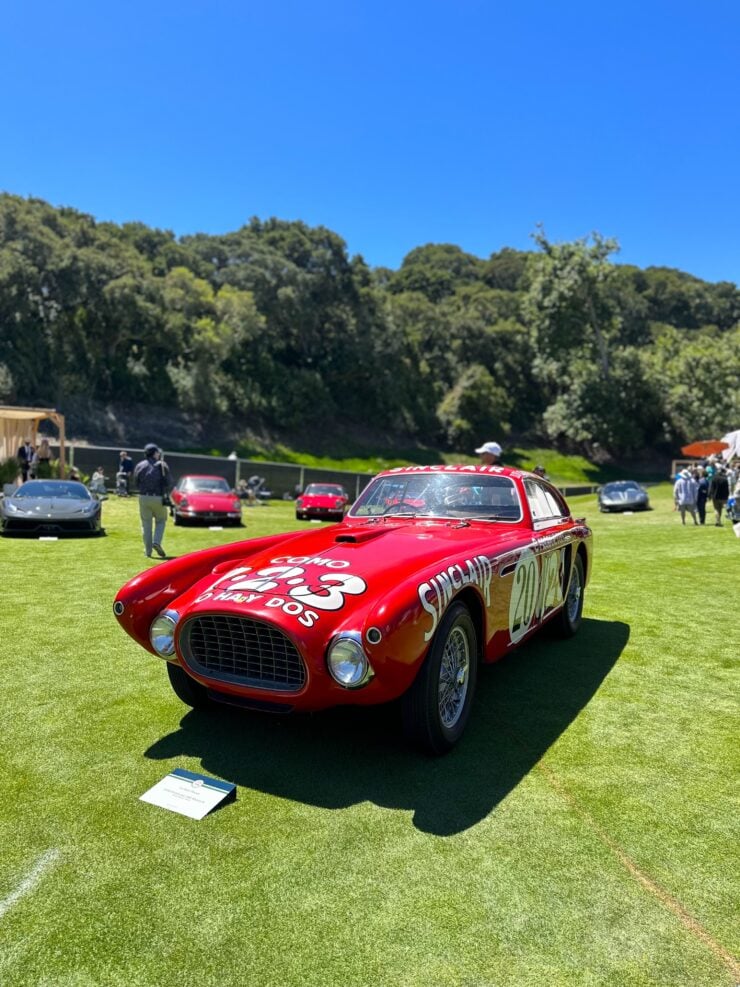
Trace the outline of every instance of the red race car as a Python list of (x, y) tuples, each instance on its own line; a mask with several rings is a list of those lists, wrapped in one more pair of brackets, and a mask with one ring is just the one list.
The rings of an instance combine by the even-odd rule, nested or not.
[(431, 753), (445, 753), (460, 737), (470, 716), (479, 663), (496, 661), (548, 622), (565, 637), (575, 633), (581, 621), (584, 591), (591, 569), (591, 533), (583, 519), (574, 519), (560, 493), (546, 481), (526, 472), (495, 466), (401, 467), (378, 475), (363, 492), (342, 523), (305, 532), (284, 533), (221, 546), (171, 560), (132, 579), (118, 592), (113, 609), (123, 628), (147, 650), (165, 660), (172, 687), (181, 700), (197, 709), (225, 703), (249, 709), (279, 711), (317, 710), (340, 704), (378, 704), (401, 697), (405, 731), (414, 744)]
[(189, 521), (202, 521), (212, 524), (217, 523), (222, 524), (241, 525), (241, 502), (224, 477), (209, 475), (187, 475), (180, 479), (171, 493), (173, 520), (176, 525)]
[(296, 499), (296, 520), (314, 519), (342, 521), (349, 502), (349, 498), (345, 489), (340, 484), (320, 483), (312, 483), (307, 486), (305, 491)]

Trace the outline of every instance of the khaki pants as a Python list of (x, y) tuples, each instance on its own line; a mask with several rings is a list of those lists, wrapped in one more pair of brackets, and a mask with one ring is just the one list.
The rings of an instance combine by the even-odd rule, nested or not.
[[(168, 515), (168, 508), (163, 505), (161, 496), (139, 495), (139, 509), (145, 553), (148, 558), (152, 555), (152, 545), (158, 543), (161, 547)], [(152, 523), (155, 527), (152, 534)]]

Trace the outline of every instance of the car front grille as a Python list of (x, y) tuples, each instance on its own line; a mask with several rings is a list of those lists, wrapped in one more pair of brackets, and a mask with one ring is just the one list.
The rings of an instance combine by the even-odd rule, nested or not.
[(305, 665), (296, 647), (282, 631), (272, 625), (246, 617), (213, 614), (194, 617), (186, 622), (180, 636), (180, 647), (186, 663), (195, 671), (215, 679), (251, 687), (281, 691), (299, 691), (306, 681)]

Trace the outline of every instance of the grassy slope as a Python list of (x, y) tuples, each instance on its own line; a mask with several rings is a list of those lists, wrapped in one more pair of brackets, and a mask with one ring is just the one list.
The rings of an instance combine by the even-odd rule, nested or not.
[[(309, 467), (373, 473), (408, 464), (475, 463), (480, 459), (473, 453), (444, 453), (432, 448), (389, 449), (376, 451), (372, 454), (359, 450), (341, 449), (333, 455), (315, 455), (295, 450), (281, 443), (269, 448), (243, 444), (237, 450), (242, 458), (260, 461), (300, 464)], [(645, 481), (663, 481), (668, 473), (670, 464), (657, 458), (649, 462), (596, 465), (580, 455), (564, 455), (551, 448), (517, 447), (504, 448), (505, 464), (530, 470), (539, 464), (544, 465), (551, 479), (558, 484), (596, 484), (624, 478), (634, 478)], [(223, 456), (228, 455), (229, 449), (199, 449), (190, 451)]]
[[(0, 982), (6, 987), (44, 985), (474, 985), (729, 985), (736, 982), (717, 949), (737, 947), (731, 868), (736, 814), (729, 797), (732, 744), (733, 581), (740, 544), (728, 529), (680, 527), (666, 486), (655, 494), (656, 511), (645, 515), (601, 517), (590, 498), (574, 502), (595, 527), (595, 565), (581, 633), (570, 643), (537, 640), (483, 675), (472, 724), (460, 749), (441, 761), (421, 758), (402, 747), (393, 717), (386, 709), (279, 721), (227, 712), (211, 717), (188, 712), (170, 692), (162, 665), (120, 633), (109, 607), (117, 587), (144, 566), (132, 502), (108, 501), (104, 541), (0, 542), (5, 706), (0, 765), (0, 907), (46, 850), (57, 848), (61, 856), (31, 891), (0, 916)], [(239, 800), (198, 823), (139, 802), (138, 796), (176, 765), (237, 781)], [(248, 511), (246, 533), (168, 529), (166, 545), (175, 554), (219, 541), (294, 527), (290, 504)], [(630, 867), (655, 883), (694, 918), (680, 917)]]

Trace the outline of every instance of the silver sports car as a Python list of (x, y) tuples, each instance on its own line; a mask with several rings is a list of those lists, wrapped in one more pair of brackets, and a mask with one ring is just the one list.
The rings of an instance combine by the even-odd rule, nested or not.
[(649, 499), (647, 491), (635, 481), (623, 480), (608, 483), (598, 490), (598, 504), (600, 512), (649, 510)]
[(50, 480), (31, 480), (21, 485), (12, 495), (4, 497), (0, 503), (0, 523), (3, 534), (24, 533), (40, 535), (70, 532), (103, 534), (101, 523), (101, 502), (93, 496), (81, 482), (48, 479)]

